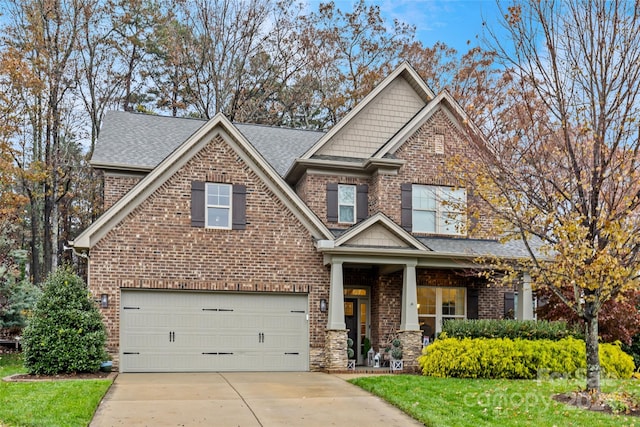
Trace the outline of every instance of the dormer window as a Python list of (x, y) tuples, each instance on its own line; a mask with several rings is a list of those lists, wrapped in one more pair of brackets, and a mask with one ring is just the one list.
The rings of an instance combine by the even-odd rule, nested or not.
[(356, 185), (338, 185), (338, 223), (347, 223), (351, 224), (355, 223), (356, 201)]

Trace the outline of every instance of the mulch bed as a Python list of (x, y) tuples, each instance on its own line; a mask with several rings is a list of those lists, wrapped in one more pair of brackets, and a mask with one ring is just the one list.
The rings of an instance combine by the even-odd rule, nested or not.
[[(72, 373), (49, 375), (16, 374), (3, 378), (2, 381), (15, 382), (24, 382), (47, 381), (79, 380), (115, 379), (117, 372), (107, 372), (100, 371), (93, 373)], [(18, 353), (14, 348), (8, 348), (0, 345), (0, 355)]]
[(115, 378), (116, 373), (112, 372), (97, 372), (95, 373), (72, 373), (49, 375), (15, 374), (4, 379), (6, 381), (25, 382), (36, 381), (47, 381), (70, 380), (90, 380)]
[(640, 417), (640, 406), (629, 395), (626, 399), (625, 396), (615, 396), (619, 401), (621, 398), (629, 409), (625, 411), (615, 411), (606, 401), (609, 395), (602, 393), (599, 398), (594, 398), (593, 395), (583, 391), (579, 391), (575, 392), (554, 395), (553, 399), (561, 403), (574, 406), (582, 409), (610, 414), (622, 414), (632, 416)]

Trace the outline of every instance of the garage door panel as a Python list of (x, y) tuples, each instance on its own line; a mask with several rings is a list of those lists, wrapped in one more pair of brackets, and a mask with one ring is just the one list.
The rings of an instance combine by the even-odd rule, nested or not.
[(121, 371), (126, 372), (158, 372), (215, 371), (308, 370), (308, 344), (307, 295), (252, 294), (237, 294), (159, 291), (123, 291), (121, 317)]

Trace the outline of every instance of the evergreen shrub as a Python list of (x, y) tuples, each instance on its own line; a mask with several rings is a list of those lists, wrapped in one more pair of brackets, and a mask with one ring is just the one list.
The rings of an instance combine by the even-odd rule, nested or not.
[(34, 311), (23, 333), (24, 363), (30, 374), (50, 374), (80, 372), (97, 372), (102, 362), (108, 359), (105, 349), (106, 333), (101, 315), (96, 304), (92, 299), (83, 280), (68, 269), (62, 268), (49, 276), (43, 286), (43, 293), (36, 304)]
[[(440, 338), (425, 348), (418, 360), (423, 375), (439, 377), (528, 379), (551, 377), (573, 377), (584, 376), (586, 372), (586, 350), (584, 341), (569, 337), (556, 341), (539, 339), (533, 340), (502, 338), (447, 338)], [(630, 378), (634, 370), (633, 358), (623, 352), (620, 345), (616, 344), (600, 344), (600, 357), (601, 365), (605, 377), (614, 378)]]
[(449, 338), (506, 338), (515, 339), (517, 338), (535, 340), (541, 339), (558, 340), (568, 337), (581, 338), (581, 334), (571, 327), (568, 326), (566, 322), (560, 321), (548, 321), (497, 319), (482, 319), (480, 320), (453, 320), (445, 321), (443, 325), (443, 330)]

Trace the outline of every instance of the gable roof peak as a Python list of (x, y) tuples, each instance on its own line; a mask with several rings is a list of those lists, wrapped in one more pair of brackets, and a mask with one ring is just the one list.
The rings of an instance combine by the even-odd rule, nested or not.
[(326, 145), (329, 141), (352, 121), (363, 110), (374, 101), (377, 96), (399, 79), (404, 79), (422, 101), (426, 104), (432, 101), (435, 95), (413, 67), (407, 61), (403, 61), (399, 66), (384, 79), (361, 101), (321, 138), (300, 158), (303, 159), (309, 159)]

